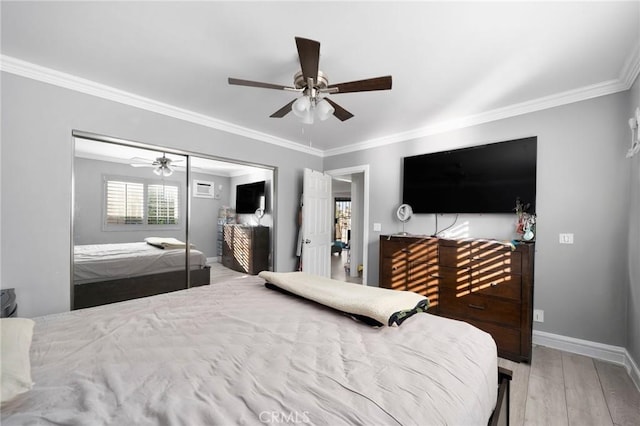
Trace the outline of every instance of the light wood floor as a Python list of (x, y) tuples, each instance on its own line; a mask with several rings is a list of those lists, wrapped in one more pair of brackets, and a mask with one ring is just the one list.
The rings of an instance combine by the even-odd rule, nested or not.
[(331, 254), (331, 278), (336, 280), (360, 284), (362, 284), (362, 277), (353, 277), (348, 275), (344, 267), (348, 260), (348, 250), (344, 250), (339, 254)]
[(231, 269), (225, 267), (220, 263), (215, 261), (207, 264), (211, 267), (210, 277), (211, 276), (210, 284), (213, 284), (229, 280), (230, 279), (241, 279), (249, 275), (239, 272), (235, 271)]
[[(534, 346), (531, 364), (517, 363), (499, 358), (499, 365), (514, 371), (511, 385), (510, 426), (536, 425), (561, 426), (595, 426), (618, 425), (640, 426), (640, 394), (623, 367), (587, 357), (540, 346)], [(248, 275), (228, 269), (217, 263), (211, 263), (211, 284), (232, 279), (241, 279)], [(332, 262), (341, 267), (343, 259), (336, 255)]]
[[(362, 277), (355, 277), (347, 276), (344, 265), (347, 261), (348, 252), (344, 249), (341, 255), (336, 254), (331, 256), (331, 278), (338, 280), (362, 284)], [(214, 261), (208, 264), (211, 268), (211, 284), (224, 281), (230, 278), (241, 278), (248, 275), (238, 272), (237, 272), (225, 267), (221, 263)]]
[(513, 371), (513, 379), (511, 385), (511, 409), (510, 422), (511, 426), (532, 425), (575, 425), (580, 426), (629, 425), (640, 426), (640, 394), (623, 367), (583, 356), (540, 346), (534, 346), (531, 365), (500, 359), (498, 364)]

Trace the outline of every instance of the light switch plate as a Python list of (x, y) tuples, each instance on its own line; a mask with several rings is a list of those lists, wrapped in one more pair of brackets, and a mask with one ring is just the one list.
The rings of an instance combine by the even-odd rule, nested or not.
[(376, 232), (381, 232), (381, 223), (373, 223), (373, 231)]
[(574, 242), (574, 234), (572, 233), (560, 233), (559, 236), (559, 243), (562, 244), (573, 244)]
[(538, 322), (544, 322), (544, 310), (534, 309), (533, 314), (533, 321)]

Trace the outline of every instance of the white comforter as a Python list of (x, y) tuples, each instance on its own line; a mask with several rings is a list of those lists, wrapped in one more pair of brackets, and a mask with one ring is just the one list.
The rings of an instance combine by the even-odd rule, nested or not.
[[(145, 242), (136, 242), (133, 243), (99, 244), (91, 245), (78, 245), (74, 247), (74, 284), (80, 284), (105, 280), (123, 278), (180, 270), (185, 268), (185, 249), (163, 249), (150, 245)], [(206, 256), (200, 251), (190, 248), (191, 269), (203, 268), (206, 263)]]
[(416, 314), (398, 327), (370, 327), (322, 306), (265, 288), (262, 280), (254, 277), (36, 319), (31, 354), (34, 388), (2, 407), (2, 425), (45, 424), (87, 425), (168, 425), (299, 424), (486, 425), (495, 403), (497, 391), (497, 358), (495, 344), (489, 335), (469, 325), (428, 314)]

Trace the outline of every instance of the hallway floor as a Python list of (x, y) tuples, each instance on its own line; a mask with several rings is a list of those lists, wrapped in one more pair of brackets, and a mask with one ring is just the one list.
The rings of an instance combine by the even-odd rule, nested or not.
[(342, 250), (342, 252), (340, 255), (336, 254), (331, 254), (331, 278), (334, 279), (354, 283), (362, 284), (362, 277), (355, 277), (347, 276), (344, 266), (347, 262), (348, 256), (348, 250)]

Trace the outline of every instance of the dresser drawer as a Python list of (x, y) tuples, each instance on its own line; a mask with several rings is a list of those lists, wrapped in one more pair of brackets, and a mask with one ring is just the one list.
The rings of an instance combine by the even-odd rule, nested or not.
[(521, 335), (519, 330), (506, 327), (486, 322), (474, 320), (468, 320), (467, 322), (488, 333), (491, 334), (497, 345), (499, 357), (507, 355), (511, 357), (516, 356), (522, 352), (521, 347)]
[(453, 290), (448, 288), (441, 287), (439, 297), (439, 308), (441, 313), (445, 315), (454, 315), (458, 317), (487, 321), (509, 327), (519, 327), (521, 318), (521, 304), (477, 294), (471, 294), (457, 293)]
[(521, 253), (512, 251), (508, 249), (502, 249), (498, 250), (490, 250), (474, 252), (472, 251), (469, 258), (469, 265), (477, 271), (482, 272), (499, 269), (511, 274), (521, 274)]
[(490, 272), (481, 274), (471, 273), (470, 287), (471, 293), (507, 298), (519, 302), (521, 301), (521, 276), (508, 274), (501, 270), (495, 270)]
[(470, 268), (456, 268), (441, 266), (437, 270), (437, 275), (440, 285), (457, 291), (469, 291), (469, 287), (472, 275)]
[(406, 290), (407, 277), (408, 271), (408, 263), (402, 259), (398, 258), (384, 257), (382, 260), (382, 264), (380, 281), (381, 287), (399, 290)]
[(502, 269), (512, 274), (521, 274), (521, 253), (512, 251), (508, 248), (501, 245), (500, 248), (482, 250), (478, 249), (474, 250), (469, 248), (469, 246), (459, 245), (461, 246), (439, 246), (439, 265), (455, 268), (463, 268), (472, 267), (480, 271), (486, 271), (496, 269)]
[(437, 263), (438, 244), (436, 239), (424, 238), (398, 237), (393, 237), (389, 240), (381, 236), (381, 244), (380, 253), (381, 257), (402, 257), (410, 261), (425, 261), (432, 260)]
[(403, 256), (407, 248), (407, 242), (402, 239), (398, 238), (391, 238), (393, 239), (385, 240), (381, 247), (380, 253), (381, 257), (388, 257), (390, 258)]
[(441, 245), (439, 248), (439, 265), (454, 268), (463, 268), (471, 266), (470, 265), (469, 255), (470, 257), (470, 251), (467, 246), (445, 246)]

